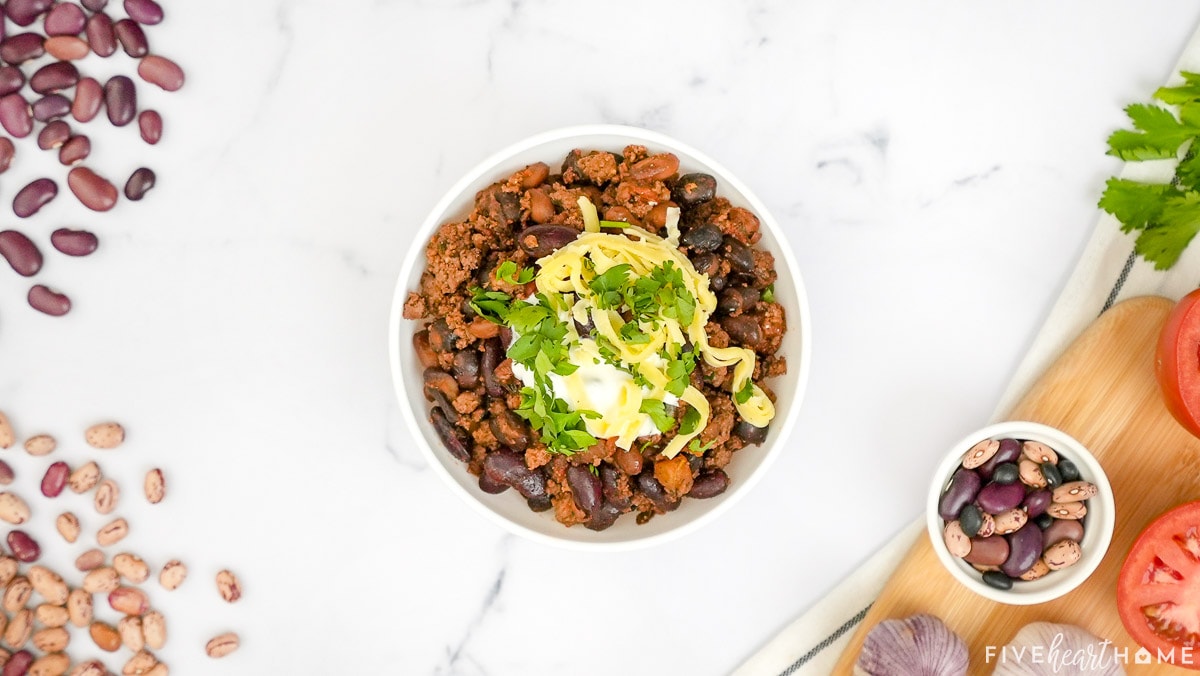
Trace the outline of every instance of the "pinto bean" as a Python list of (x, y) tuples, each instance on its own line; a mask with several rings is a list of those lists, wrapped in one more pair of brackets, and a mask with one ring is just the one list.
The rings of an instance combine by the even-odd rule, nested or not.
[(528, 191), (530, 210), (530, 219), (534, 222), (539, 224), (547, 222), (553, 218), (555, 214), (555, 209), (553, 203), (544, 190), (535, 189)]
[(665, 227), (668, 209), (679, 207), (675, 203), (668, 201), (656, 205), (647, 213), (644, 223), (648, 230), (655, 231)]
[(569, 226), (553, 225), (533, 225), (522, 230), (517, 237), (518, 243), (527, 253), (536, 258), (541, 258), (566, 245), (578, 238), (579, 232)]
[(637, 476), (642, 471), (645, 461), (641, 453), (633, 449), (625, 449), (617, 448), (614, 454), (613, 459), (617, 466), (623, 472), (631, 477)]
[(679, 158), (671, 153), (661, 153), (641, 160), (633, 164), (628, 171), (631, 179), (642, 181), (665, 180), (676, 174), (679, 168)]

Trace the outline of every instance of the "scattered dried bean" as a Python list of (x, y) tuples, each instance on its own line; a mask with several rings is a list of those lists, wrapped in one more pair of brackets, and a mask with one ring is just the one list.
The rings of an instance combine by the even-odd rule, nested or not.
[(6, 230), (0, 233), (0, 254), (18, 274), (28, 277), (34, 275), (40, 270), (43, 263), (43, 257), (36, 245), (24, 234), (15, 230)]
[(91, 426), (85, 432), (85, 441), (94, 448), (105, 450), (111, 450), (121, 445), (125, 438), (124, 428), (117, 422), (103, 422)]
[(65, 294), (53, 290), (43, 285), (39, 284), (32, 286), (27, 296), (27, 300), (31, 307), (45, 314), (52, 316), (62, 316), (69, 312), (71, 305), (69, 298)]
[(167, 91), (176, 91), (183, 86), (185, 79), (183, 69), (173, 61), (164, 57), (156, 55), (147, 55), (140, 62), (137, 69), (138, 75), (147, 82), (154, 84)]
[(28, 563), (38, 560), (41, 554), (40, 544), (27, 533), (22, 530), (16, 529), (9, 532), (6, 539), (7, 543), (15, 558), (21, 562)]
[(206, 645), (206, 652), (210, 657), (219, 658), (226, 656), (237, 650), (240, 644), (239, 638), (237, 634), (232, 632), (228, 632), (212, 638)]
[(147, 501), (153, 504), (157, 504), (163, 500), (165, 496), (165, 480), (161, 469), (156, 468), (147, 472), (144, 482), (144, 490)]
[(124, 539), (128, 534), (128, 524), (124, 518), (119, 518), (102, 527), (97, 533), (97, 542), (100, 546), (105, 547), (110, 546)]
[(163, 124), (161, 115), (157, 111), (151, 110), (145, 110), (139, 113), (138, 118), (139, 131), (142, 139), (147, 143), (151, 145), (157, 144), (162, 137)]
[[(76, 165), (68, 174), (68, 185), (80, 202), (92, 210), (101, 212), (110, 210), (116, 203), (118, 196), (117, 189), (111, 183), (88, 168)], [(0, 99), (0, 115), (3, 114), (3, 99)], [(0, 117), (0, 123), (4, 118)]]
[[(98, 248), (98, 238), (94, 233), (84, 230), (76, 230), (61, 228), (54, 231), (51, 235), (51, 243), (54, 248), (64, 254), (77, 257), (90, 255)], [(87, 137), (74, 137), (86, 139)]]
[(241, 598), (242, 592), (240, 581), (233, 573), (227, 570), (222, 570), (217, 574), (216, 579), (218, 590), (222, 598), (227, 602), (232, 603), (237, 601)]
[(148, 168), (142, 167), (135, 170), (131, 175), (127, 181), (124, 188), (124, 193), (127, 198), (132, 201), (136, 201), (141, 200), (146, 193), (154, 187), (156, 179), (155, 173)]
[(25, 441), (24, 446), (27, 453), (33, 456), (44, 456), (50, 454), (56, 449), (57, 445), (55, 438), (48, 434), (40, 434), (29, 438)]
[(188, 571), (187, 566), (177, 559), (175, 559), (166, 563), (160, 573), (159, 578), (160, 585), (167, 590), (174, 590), (181, 586), (187, 577)]
[(50, 498), (58, 497), (62, 492), (66, 484), (71, 471), (66, 462), (58, 461), (50, 465), (47, 469), (41, 482), (40, 489), (44, 496)]

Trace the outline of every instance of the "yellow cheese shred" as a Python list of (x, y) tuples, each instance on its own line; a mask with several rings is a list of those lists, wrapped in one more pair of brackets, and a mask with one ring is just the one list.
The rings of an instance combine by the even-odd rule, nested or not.
[[(618, 446), (628, 449), (636, 439), (640, 424), (639, 411), (644, 398), (662, 399), (670, 380), (658, 365), (664, 347), (682, 345), (686, 336), (708, 364), (715, 367), (733, 367), (732, 392), (740, 392), (752, 376), (756, 359), (753, 350), (736, 347), (717, 348), (709, 345), (705, 327), (718, 302), (706, 276), (697, 272), (689, 259), (678, 250), (678, 209), (668, 209), (667, 238), (662, 238), (634, 225), (625, 226), (623, 234), (602, 233), (595, 206), (584, 196), (577, 200), (583, 215), (585, 230), (576, 240), (539, 260), (539, 271), (534, 280), (540, 294), (574, 294), (569, 314), (582, 324), (590, 317), (596, 331), (615, 347), (619, 360), (636, 368), (652, 389), (648, 396), (632, 382), (624, 384), (618, 398), (619, 414), (610, 419), (586, 419), (589, 433), (600, 438), (616, 437)], [(670, 261), (681, 271), (685, 287), (697, 301), (691, 324), (684, 326), (669, 318), (660, 318), (657, 327), (638, 326), (650, 339), (644, 344), (630, 345), (621, 338), (620, 331), (625, 322), (617, 311), (596, 309), (589, 300), (592, 294), (588, 283), (616, 265), (629, 264), (631, 277), (643, 277)], [(711, 411), (703, 393), (689, 385), (679, 399), (697, 410), (701, 421), (690, 434), (677, 434), (662, 453), (672, 458), (706, 427)], [(774, 406), (759, 386), (751, 384), (752, 393), (744, 403), (733, 402), (740, 416), (754, 426), (765, 427), (775, 416)], [(594, 339), (579, 337), (579, 349), (590, 358), (601, 359)]]

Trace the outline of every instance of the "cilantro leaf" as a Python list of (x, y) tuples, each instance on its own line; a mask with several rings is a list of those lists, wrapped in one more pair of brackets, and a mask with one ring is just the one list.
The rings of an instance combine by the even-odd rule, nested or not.
[(1200, 230), (1200, 192), (1191, 191), (1179, 197), (1167, 198), (1160, 220), (1160, 224), (1152, 225), (1144, 229), (1135, 242), (1135, 251), (1148, 261), (1153, 262), (1156, 269), (1161, 270), (1169, 269), (1177, 262), (1184, 250)]
[(697, 455), (701, 455), (714, 445), (717, 440), (714, 438), (704, 445), (700, 445), (700, 441), (699, 436), (691, 440), (688, 445), (688, 450)]
[(504, 261), (496, 268), (495, 273), (496, 279), (513, 284), (525, 285), (533, 279), (535, 273), (533, 268), (519, 268), (514, 261)]
[(761, 301), (768, 303), (772, 303), (775, 301), (774, 288), (774, 284), (772, 283), (766, 287), (763, 291), (761, 295)]
[(619, 307), (624, 297), (622, 291), (627, 282), (631, 268), (630, 264), (620, 264), (610, 268), (603, 273), (598, 275), (589, 282), (589, 288), (595, 295), (595, 302), (600, 309), (613, 309)]
[(684, 413), (679, 432), (680, 434), (685, 435), (691, 434), (697, 431), (701, 418), (700, 411), (692, 407), (688, 407)]
[(1177, 192), (1172, 186), (1164, 184), (1149, 184), (1111, 177), (1099, 203), (1099, 207), (1116, 217), (1122, 224), (1122, 231), (1129, 232), (1136, 229), (1142, 229), (1159, 217), (1164, 207), (1164, 198), (1168, 193)]
[(675, 419), (673, 413), (668, 412), (666, 404), (660, 400), (648, 399), (644, 399), (639, 409), (640, 412), (649, 416), (657, 429), (664, 433), (668, 432), (675, 427)]
[(480, 287), (470, 287), (470, 291), (473, 295), (469, 305), (476, 314), (493, 323), (500, 324), (506, 324), (508, 314), (512, 299), (508, 294), (496, 291), (486, 291)]
[(1167, 159), (1175, 156), (1181, 146), (1200, 132), (1197, 127), (1179, 122), (1171, 111), (1158, 106), (1143, 104), (1132, 104), (1124, 109), (1138, 131), (1118, 130), (1108, 138), (1109, 154), (1128, 160)]
[(737, 404), (744, 404), (754, 395), (754, 386), (751, 379), (747, 378), (743, 386), (739, 390), (734, 393), (734, 399)]

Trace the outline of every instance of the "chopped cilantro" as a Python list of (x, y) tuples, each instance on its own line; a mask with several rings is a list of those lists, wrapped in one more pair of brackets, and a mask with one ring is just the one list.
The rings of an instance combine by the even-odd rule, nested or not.
[(663, 402), (659, 400), (649, 399), (644, 399), (640, 407), (640, 412), (649, 416), (657, 429), (664, 433), (668, 432), (675, 427), (675, 419), (673, 413), (669, 411), (667, 405)]
[(697, 455), (701, 455), (715, 444), (716, 439), (711, 440), (707, 443), (702, 445), (698, 442), (701, 440), (697, 437), (692, 439), (688, 445), (688, 450)]
[(479, 316), (493, 323), (500, 324), (505, 324), (512, 298), (507, 294), (497, 291), (487, 291), (480, 287), (471, 287), (470, 290), (473, 295), (470, 306)]
[(631, 268), (630, 264), (621, 264), (612, 267), (603, 273), (597, 276), (589, 283), (589, 287), (595, 295), (596, 305), (601, 309), (613, 309), (619, 307), (623, 298), (621, 289), (626, 285)]
[(503, 261), (497, 268), (495, 272), (496, 279), (510, 283), (524, 285), (533, 280), (535, 272), (533, 268), (523, 268), (519, 269), (515, 262), (511, 261)]
[(761, 295), (762, 302), (771, 303), (775, 302), (774, 288), (774, 284), (769, 284), (763, 291)]
[(699, 411), (693, 407), (688, 407), (685, 412), (681, 423), (679, 433), (683, 435), (687, 435), (696, 432), (701, 420), (701, 416)]
[(751, 379), (747, 378), (742, 387), (734, 393), (734, 399), (737, 404), (744, 404), (754, 395), (754, 386)]
[(682, 395), (690, 383), (690, 374), (695, 370), (695, 357), (693, 351), (688, 350), (681, 353), (677, 359), (666, 356), (667, 361), (666, 376), (670, 379), (666, 387), (666, 391), (678, 397)]

